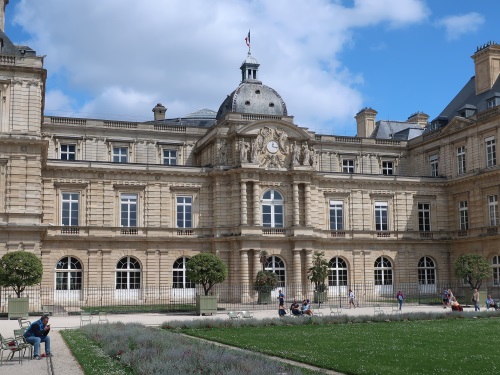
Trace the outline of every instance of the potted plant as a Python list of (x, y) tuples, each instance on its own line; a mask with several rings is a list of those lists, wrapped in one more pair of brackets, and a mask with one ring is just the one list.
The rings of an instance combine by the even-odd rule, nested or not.
[(43, 273), (43, 267), (41, 261), (35, 254), (22, 251), (16, 251), (5, 254), (0, 260), (0, 285), (5, 286), (12, 287), (18, 298), (8, 298), (8, 319), (27, 318), (29, 310), (29, 297), (20, 297), (26, 287), (40, 283)]
[(196, 307), (198, 315), (217, 313), (217, 295), (208, 295), (213, 286), (224, 281), (226, 279), (228, 272), (225, 263), (218, 257), (211, 253), (199, 253), (187, 261), (186, 268), (186, 274), (189, 279), (194, 282), (202, 285), (204, 291), (204, 295), (196, 295)]
[(328, 276), (328, 263), (324, 257), (324, 252), (315, 252), (313, 256), (312, 267), (308, 271), (308, 278), (314, 285), (314, 302), (316, 303), (325, 302), (327, 299), (327, 287), (325, 281)]
[(267, 304), (271, 303), (271, 291), (278, 286), (278, 276), (274, 272), (268, 271), (259, 271), (257, 274), (255, 283), (254, 284), (254, 288), (258, 293), (258, 304)]
[(480, 288), (483, 279), (491, 276), (491, 265), (483, 256), (476, 254), (463, 254), (456, 259), (454, 266), (455, 275), (459, 278), (466, 281), (470, 287), (466, 290), (465, 297), (466, 306), (468, 305), (472, 298), (473, 290), (478, 289), (480, 295), (479, 300), (483, 302), (485, 301), (487, 293), (486, 291), (481, 291)]

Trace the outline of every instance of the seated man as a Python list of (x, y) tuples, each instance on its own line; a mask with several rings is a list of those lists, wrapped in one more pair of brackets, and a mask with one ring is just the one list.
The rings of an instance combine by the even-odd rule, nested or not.
[(486, 304), (487, 308), (493, 307), (495, 310), (498, 310), (499, 307), (497, 303), (492, 299), (491, 295), (488, 295), (487, 299), (486, 300)]
[(287, 313), (287, 312), (286, 308), (282, 305), (279, 306), (278, 314), (279, 312), (279, 317), (282, 317), (286, 315)]
[(26, 341), (34, 346), (34, 359), (41, 359), (40, 354), (40, 343), (45, 343), (45, 352), (41, 357), (51, 356), (50, 345), (50, 338), (48, 335), (50, 330), (50, 326), (48, 323), (49, 319), (49, 315), (43, 315), (40, 319), (31, 324), (24, 334)]
[(291, 311), (293, 315), (299, 316), (303, 313), (300, 307), (300, 306), (296, 300), (295, 300), (291, 307)]

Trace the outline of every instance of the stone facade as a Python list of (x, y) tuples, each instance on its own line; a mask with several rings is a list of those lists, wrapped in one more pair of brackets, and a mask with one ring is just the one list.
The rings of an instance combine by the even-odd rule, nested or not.
[[(116, 286), (116, 290), (139, 291), (151, 286), (190, 288), (182, 267), (185, 260), (199, 252), (216, 252), (230, 268), (226, 285), (249, 285), (261, 268), (260, 251), (265, 249), (269, 256), (266, 267), (280, 274), (282, 285), (307, 284), (307, 273), (314, 251), (324, 251), (333, 269), (329, 282), (332, 294), (356, 284), (373, 284), (379, 294), (393, 294), (393, 286), (404, 283), (425, 285), (424, 292), (436, 293), (436, 283), (453, 281), (452, 264), (458, 255), (468, 252), (480, 253), (490, 260), (499, 255), (498, 200), (500, 193), (500, 171), (496, 157), (492, 163), (491, 146), (500, 138), (498, 105), (468, 117), (455, 116), (443, 126), (432, 129), (425, 114), (412, 115), (406, 123), (422, 128), (420, 136), (404, 139), (373, 137), (377, 112), (368, 108), (356, 115), (359, 137), (320, 135), (299, 126), (287, 115), (222, 111), (212, 126), (174, 124), (165, 120), (165, 108), (158, 103), (153, 121), (143, 123), (43, 116), (45, 73), (42, 56), (0, 53), (0, 256), (14, 250), (32, 251), (41, 257), (45, 269), (42, 286), (70, 293), (91, 286)], [(256, 298), (250, 287), (241, 297)], [(255, 72), (259, 65), (252, 59)]]

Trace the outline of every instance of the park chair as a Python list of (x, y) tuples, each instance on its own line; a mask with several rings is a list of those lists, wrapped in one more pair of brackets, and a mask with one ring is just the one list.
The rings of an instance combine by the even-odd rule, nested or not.
[(92, 318), (91, 312), (83, 311), (82, 310), (80, 317), (80, 327), (84, 326), (86, 324), (90, 324), (92, 321), (93, 316)]
[(33, 345), (27, 342), (24, 336), (24, 334), (25, 330), (21, 328), (19, 329), (15, 329), (14, 332), (14, 337), (18, 343), (19, 349), (23, 351), (23, 357), (25, 356), (26, 350), (28, 350), (30, 354), (29, 358), (33, 358)]
[(374, 308), (374, 314), (377, 315), (381, 315), (385, 314), (384, 310), (382, 309), (380, 305), (375, 305)]
[(24, 328), (25, 330), (27, 329), (31, 326), (31, 322), (22, 318), (18, 318), (18, 321), (20, 328)]
[(98, 324), (103, 323), (109, 323), (108, 317), (108, 313), (106, 312), (100, 311), (98, 315)]
[(254, 318), (253, 313), (252, 313), (249, 311), (241, 311), (241, 317), (244, 318)]
[(393, 304), (391, 313), (394, 314), (402, 314), (402, 310), (399, 309), (399, 305), (394, 305)]
[(21, 351), (22, 353), (23, 349), (19, 348), (18, 341), (14, 338), (4, 338), (0, 333), (0, 366), (1, 364), (2, 366), (3, 362), (4, 353), (8, 353), (6, 360), (14, 359), (13, 358), (17, 352), (19, 356), (18, 360), (20, 364), (22, 362)]
[(338, 305), (331, 305), (330, 308), (330, 315), (339, 316), (342, 312), (342, 307)]
[(51, 306), (47, 305), (42, 305), (42, 315), (47, 315), (52, 316), (53, 314), (53, 312)]
[(240, 314), (237, 312), (233, 311), (229, 311), (228, 314), (229, 319), (238, 319), (240, 318)]

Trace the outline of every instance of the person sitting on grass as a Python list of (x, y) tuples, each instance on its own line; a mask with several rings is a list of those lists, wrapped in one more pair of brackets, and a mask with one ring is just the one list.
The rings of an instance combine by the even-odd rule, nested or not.
[(308, 299), (304, 300), (303, 299), (302, 310), (302, 314), (308, 315), (311, 316), (313, 315), (313, 312), (310, 307), (310, 300)]
[(495, 308), (493, 309), (498, 310), (499, 306), (498, 305), (493, 299), (490, 294), (488, 296), (486, 300), (486, 304), (487, 308)]
[(298, 316), (302, 315), (302, 311), (299, 304), (295, 299), (294, 302), (291, 307), (290, 309), (293, 315)]
[(452, 311), (463, 311), (463, 309), (460, 305), (456, 298), (456, 297), (453, 296), (451, 299), (451, 303), (450, 301)]

